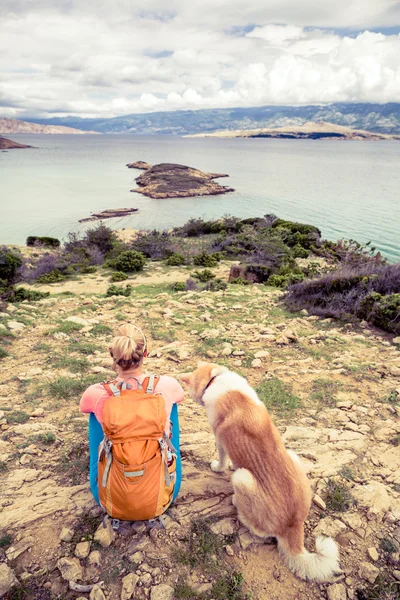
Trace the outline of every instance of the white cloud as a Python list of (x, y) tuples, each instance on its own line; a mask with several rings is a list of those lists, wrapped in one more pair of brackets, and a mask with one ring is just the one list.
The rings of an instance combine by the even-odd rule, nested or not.
[(146, 10), (140, 12), (130, 0), (64, 0), (9, 0), (8, 4), (3, 0), (0, 16), (0, 113), (5, 116), (23, 117), (71, 114), (107, 117), (145, 111), (273, 104), (299, 104), (341, 101), (379, 102), (400, 101), (400, 36), (368, 31), (346, 35), (335, 32), (334, 27), (349, 27), (358, 30), (400, 24), (400, 4), (394, 0), (327, 0), (318, 3), (313, 0), (255, 0), (248, 2), (237, 0), (170, 1), (168, 11), (161, 0), (146, 0)]

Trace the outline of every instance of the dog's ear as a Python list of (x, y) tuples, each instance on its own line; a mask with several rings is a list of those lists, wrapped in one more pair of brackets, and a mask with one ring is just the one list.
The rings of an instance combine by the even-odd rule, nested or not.
[(214, 367), (211, 372), (211, 377), (215, 377), (229, 371), (229, 369), (223, 366), (218, 365)]
[(192, 373), (181, 373), (183, 374), (179, 374), (180, 381), (186, 384), (189, 384), (191, 379)]

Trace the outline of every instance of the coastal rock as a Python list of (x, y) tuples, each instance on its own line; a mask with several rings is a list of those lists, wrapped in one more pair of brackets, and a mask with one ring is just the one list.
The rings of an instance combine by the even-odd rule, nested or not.
[(199, 170), (183, 165), (170, 163), (161, 163), (147, 168), (143, 174), (136, 178), (138, 188), (130, 190), (155, 199), (179, 197), (192, 197), (196, 196), (224, 194), (228, 192), (234, 191), (233, 188), (223, 186), (213, 181), (216, 178), (228, 176), (223, 174), (205, 173)]
[(0, 597), (7, 593), (12, 587), (18, 584), (18, 581), (13, 570), (9, 566), (4, 563), (0, 563)]
[(15, 142), (12, 140), (0, 136), (0, 149), (2, 150), (17, 149), (32, 148), (32, 146), (22, 144)]
[(90, 217), (84, 218), (79, 220), (79, 222), (86, 222), (111, 218), (119, 218), (127, 216), (136, 212), (140, 209), (134, 208), (117, 208), (115, 209), (107, 209), (98, 213), (92, 213)]

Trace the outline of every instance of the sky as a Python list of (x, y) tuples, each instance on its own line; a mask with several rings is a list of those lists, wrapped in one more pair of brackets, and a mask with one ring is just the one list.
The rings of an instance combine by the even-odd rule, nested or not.
[(74, 116), (107, 118), (134, 113), (188, 109), (283, 105), (324, 104), (334, 102), (400, 102), (400, 0), (167, 0), (68, 0), (0, 0), (0, 116), (13, 118)]

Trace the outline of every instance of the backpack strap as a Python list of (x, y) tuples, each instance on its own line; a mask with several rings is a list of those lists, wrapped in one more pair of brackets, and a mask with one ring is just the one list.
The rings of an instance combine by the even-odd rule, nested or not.
[(111, 382), (102, 382), (102, 384), (105, 389), (110, 395), (115, 396), (120, 396), (120, 391), (118, 387), (118, 384), (116, 380), (115, 380)]

